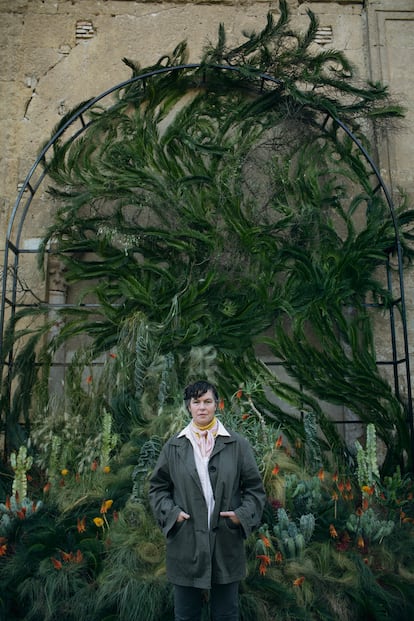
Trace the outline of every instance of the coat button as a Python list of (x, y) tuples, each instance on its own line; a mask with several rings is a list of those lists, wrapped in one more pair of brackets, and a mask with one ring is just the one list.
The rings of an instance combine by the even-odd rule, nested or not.
[(209, 469), (210, 472), (214, 472), (216, 471), (216, 467), (214, 466), (210, 466)]

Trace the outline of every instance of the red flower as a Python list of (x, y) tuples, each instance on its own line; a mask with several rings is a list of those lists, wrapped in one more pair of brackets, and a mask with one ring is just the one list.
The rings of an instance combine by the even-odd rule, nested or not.
[(269, 548), (271, 544), (269, 538), (267, 537), (262, 533), (261, 532), (260, 537), (264, 544), (266, 548)]
[(260, 575), (265, 575), (267, 570), (267, 566), (271, 564), (270, 557), (267, 555), (257, 555), (257, 558), (260, 559), (259, 571)]
[(79, 533), (85, 532), (86, 530), (86, 518), (85, 515), (82, 519), (78, 518), (77, 521), (77, 529)]
[(89, 384), (91, 384), (93, 380), (93, 379), (92, 375), (89, 375), (86, 379), (86, 383)]
[(224, 399), (220, 399), (218, 406), (219, 410), (224, 410), (225, 405), (224, 403)]
[(62, 562), (59, 560), (52, 557), (51, 560), (56, 570), (61, 570), (62, 568)]
[(275, 444), (275, 448), (279, 449), (282, 446), (283, 442), (283, 438), (280, 434)]
[(242, 397), (243, 393), (241, 389), (240, 389), (236, 392), (236, 396), (239, 400)]
[(280, 564), (283, 560), (283, 556), (281, 552), (279, 551), (278, 551), (275, 556), (275, 561)]
[(338, 538), (338, 534), (333, 524), (330, 524), (329, 528), (330, 536), (335, 539)]
[(114, 359), (118, 356), (114, 353), (110, 352), (108, 355), (112, 358)]
[(277, 476), (280, 470), (280, 468), (278, 464), (276, 464), (273, 469), (272, 471), (272, 475)]
[(325, 474), (323, 468), (321, 468), (318, 473), (318, 475), (317, 475), (320, 481), (323, 481), (325, 477)]
[(248, 419), (250, 415), (246, 413), (245, 412), (242, 416), (242, 420), (244, 420)]
[(0, 556), (4, 556), (7, 552), (7, 543), (0, 545)]
[(306, 577), (302, 576), (293, 581), (293, 586), (298, 587), (300, 587), (303, 583)]

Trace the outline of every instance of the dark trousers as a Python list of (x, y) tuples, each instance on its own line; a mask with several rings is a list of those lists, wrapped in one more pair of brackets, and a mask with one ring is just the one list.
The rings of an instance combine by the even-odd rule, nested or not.
[[(214, 584), (209, 592), (209, 597), (211, 616), (211, 621), (239, 621), (238, 598), (238, 591), (239, 583), (236, 582), (228, 584)], [(175, 621), (200, 621), (206, 591), (202, 589), (174, 585), (174, 591)]]

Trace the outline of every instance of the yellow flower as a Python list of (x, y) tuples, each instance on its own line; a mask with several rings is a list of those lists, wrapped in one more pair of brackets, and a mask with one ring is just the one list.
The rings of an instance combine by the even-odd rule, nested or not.
[(67, 476), (69, 474), (69, 470), (65, 468), (61, 470), (61, 475), (63, 476)]
[(98, 527), (103, 527), (104, 523), (104, 521), (103, 519), (99, 517), (95, 517), (93, 520), (94, 524)]
[(103, 472), (105, 473), (109, 473), (110, 471), (110, 466), (104, 466), (103, 468)]
[(109, 499), (110, 500), (105, 500), (103, 501), (101, 506), (100, 513), (104, 513), (103, 514), (107, 513), (108, 509), (110, 509), (113, 503), (113, 500)]

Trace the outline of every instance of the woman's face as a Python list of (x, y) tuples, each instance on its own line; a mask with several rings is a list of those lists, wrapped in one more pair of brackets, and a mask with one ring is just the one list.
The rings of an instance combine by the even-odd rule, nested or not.
[(214, 419), (216, 408), (216, 402), (211, 389), (199, 397), (190, 399), (189, 410), (195, 424), (200, 427), (206, 426)]

